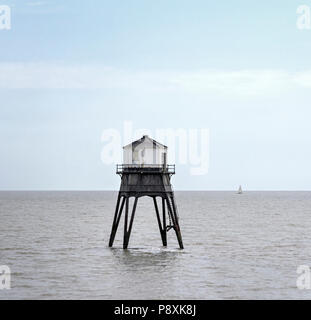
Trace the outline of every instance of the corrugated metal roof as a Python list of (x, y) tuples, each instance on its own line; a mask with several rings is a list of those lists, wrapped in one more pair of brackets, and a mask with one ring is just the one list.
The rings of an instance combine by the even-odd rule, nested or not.
[(146, 140), (148, 140), (152, 143), (157, 145), (159, 147), (166, 148), (168, 147), (164, 145), (151, 138), (147, 135), (144, 135), (142, 138), (135, 141), (123, 147), (123, 148), (132, 147), (134, 145), (138, 145), (142, 143)]

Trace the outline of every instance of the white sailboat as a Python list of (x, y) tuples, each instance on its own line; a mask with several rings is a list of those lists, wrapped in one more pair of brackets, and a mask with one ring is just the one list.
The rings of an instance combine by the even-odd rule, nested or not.
[(243, 193), (242, 189), (241, 184), (237, 193), (238, 194), (243, 194)]

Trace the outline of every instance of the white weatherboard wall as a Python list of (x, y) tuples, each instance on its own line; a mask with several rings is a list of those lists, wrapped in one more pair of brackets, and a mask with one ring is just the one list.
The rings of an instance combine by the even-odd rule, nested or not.
[(124, 147), (124, 151), (123, 160), (124, 164), (148, 165), (164, 165), (164, 155), (167, 155), (167, 147), (146, 136), (143, 137), (143, 138), (132, 143)]

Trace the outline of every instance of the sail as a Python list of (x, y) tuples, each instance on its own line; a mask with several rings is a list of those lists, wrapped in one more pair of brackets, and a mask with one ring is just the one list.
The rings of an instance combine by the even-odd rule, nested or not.
[(242, 188), (240, 185), (238, 192), (238, 194), (242, 194), (243, 193)]

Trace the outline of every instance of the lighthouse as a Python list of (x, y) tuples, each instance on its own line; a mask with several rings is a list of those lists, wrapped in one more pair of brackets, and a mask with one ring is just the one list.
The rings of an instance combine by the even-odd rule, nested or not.
[[(121, 183), (118, 195), (112, 226), (109, 244), (112, 248), (121, 217), (124, 213), (124, 223), (123, 246), (124, 250), (128, 248), (129, 241), (132, 230), (134, 219), (139, 198), (147, 196), (152, 198), (163, 246), (167, 247), (167, 232), (171, 230), (175, 231), (180, 250), (184, 248), (180, 229), (178, 212), (174, 194), (171, 183), (171, 178), (175, 173), (175, 165), (167, 165), (167, 156), (168, 148), (164, 145), (156, 141), (145, 135), (140, 139), (131, 143), (123, 148), (123, 164), (116, 165), (116, 172), (121, 178)], [(132, 208), (129, 208), (130, 198), (134, 199)]]

